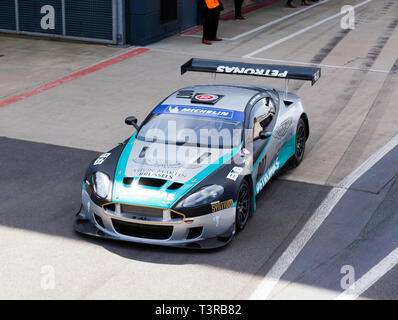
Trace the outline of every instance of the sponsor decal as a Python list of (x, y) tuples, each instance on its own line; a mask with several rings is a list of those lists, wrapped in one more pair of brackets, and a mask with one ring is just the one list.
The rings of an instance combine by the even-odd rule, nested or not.
[(196, 100), (207, 101), (213, 101), (218, 99), (219, 97), (217, 95), (203, 94), (199, 94), (201, 95), (196, 95), (195, 98)]
[(276, 172), (280, 167), (280, 164), (278, 160), (276, 160), (267, 170), (257, 183), (256, 186), (256, 193), (260, 192), (269, 181)]
[(93, 165), (96, 165), (94, 166), (102, 164), (111, 154), (112, 153), (105, 153), (101, 155), (95, 160), (95, 161)]
[(179, 113), (180, 110), (178, 106), (169, 106), (168, 108), (168, 112), (171, 113)]
[(137, 177), (162, 178), (161, 179), (169, 180), (173, 180), (177, 178), (181, 178), (183, 179), (187, 178), (186, 174), (182, 173), (181, 170), (171, 170), (156, 168), (150, 168), (146, 168), (132, 169), (132, 176)]
[(285, 137), (288, 132), (289, 128), (291, 128), (292, 123), (293, 123), (292, 119), (288, 119), (283, 122), (282, 122), (280, 126), (275, 130), (274, 137), (278, 139), (283, 139), (281, 138)]
[(198, 106), (174, 105), (159, 105), (153, 112), (154, 114), (165, 113), (179, 114), (197, 116), (216, 118), (229, 120), (240, 121), (244, 121), (244, 112), (230, 110), (210, 107)]
[(234, 203), (232, 199), (227, 200), (222, 202), (211, 203), (212, 213), (229, 208), (233, 206), (234, 204)]
[(219, 73), (240, 74), (252, 75), (268, 77), (277, 77), (286, 78), (288, 74), (288, 70), (266, 69), (249, 68), (241, 67), (234, 67), (226, 66), (220, 65), (222, 66), (218, 66), (216, 72)]
[(227, 176), (227, 180), (228, 179), (235, 181), (236, 181), (236, 180), (241, 172), (243, 171), (243, 168), (241, 167), (234, 167), (231, 171)]
[(191, 103), (201, 103), (214, 105), (215, 104), (224, 96), (222, 95), (214, 94), (198, 93), (192, 98)]

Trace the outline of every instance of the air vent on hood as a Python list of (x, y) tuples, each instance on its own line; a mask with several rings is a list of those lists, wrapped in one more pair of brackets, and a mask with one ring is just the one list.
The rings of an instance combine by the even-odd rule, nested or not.
[(147, 178), (143, 177), (139, 179), (138, 185), (145, 186), (156, 187), (160, 187), (164, 185), (167, 181), (167, 180), (160, 179), (154, 178)]
[(183, 185), (184, 184), (175, 182), (173, 183), (166, 189), (171, 190), (176, 190), (183, 186)]
[(179, 98), (191, 99), (193, 97), (194, 93), (194, 91), (192, 90), (182, 90), (178, 91), (178, 92), (176, 97)]
[(123, 177), (123, 183), (127, 185), (131, 185), (134, 179), (134, 178), (125, 177), (124, 179)]

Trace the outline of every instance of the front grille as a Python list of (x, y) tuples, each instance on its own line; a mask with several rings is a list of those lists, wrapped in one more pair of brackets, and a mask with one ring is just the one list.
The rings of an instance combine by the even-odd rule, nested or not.
[(104, 211), (107, 215), (115, 217), (119, 217), (128, 219), (132, 220), (160, 222), (177, 223), (181, 223), (184, 218), (184, 215), (167, 209), (155, 207), (150, 207), (135, 205), (119, 203), (108, 203), (103, 206)]
[(173, 226), (161, 226), (157, 225), (145, 224), (132, 223), (114, 219), (112, 219), (113, 226), (118, 233), (128, 236), (151, 239), (161, 240), (165, 240), (171, 237), (173, 230)]
[(121, 204), (121, 213), (126, 214), (132, 215), (143, 216), (148, 217), (163, 218), (163, 209), (161, 208), (144, 207), (138, 206), (129, 205), (125, 204)]

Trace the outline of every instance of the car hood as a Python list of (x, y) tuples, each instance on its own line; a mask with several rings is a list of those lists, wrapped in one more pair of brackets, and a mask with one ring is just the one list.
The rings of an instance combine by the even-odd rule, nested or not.
[(177, 146), (167, 145), (160, 143), (152, 143), (136, 140), (129, 156), (126, 167), (125, 172), (126, 177), (141, 177), (154, 178), (168, 180), (179, 183), (185, 183), (192, 179), (200, 172), (211, 164), (216, 162), (226, 154), (231, 153), (231, 149), (208, 148), (204, 148), (188, 146)]
[[(189, 146), (170, 146), (160, 143), (151, 143), (139, 140), (131, 139), (121, 155), (119, 161), (116, 171), (114, 183), (112, 201), (148, 206), (163, 207), (170, 207), (197, 184), (229, 160), (240, 148), (231, 149), (205, 148)], [(174, 182), (180, 184), (177, 189), (169, 189)], [(127, 185), (124, 178), (130, 178), (131, 184)], [(146, 182), (142, 184), (141, 178), (145, 178)], [(151, 184), (158, 184), (162, 184), (159, 186), (155, 186)]]

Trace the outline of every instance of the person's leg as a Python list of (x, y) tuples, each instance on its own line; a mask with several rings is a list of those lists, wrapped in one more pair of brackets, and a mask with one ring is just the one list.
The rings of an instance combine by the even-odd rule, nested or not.
[(204, 16), (203, 30), (203, 34), (202, 41), (210, 41), (211, 37), (212, 21), (212, 15), (211, 10), (207, 9), (206, 10)]
[(212, 12), (212, 26), (211, 31), (212, 33), (210, 34), (211, 38), (209, 39), (218, 41), (222, 39), (220, 38), (218, 38), (217, 35), (218, 28), (220, 15), (220, 10), (217, 8), (215, 8), (211, 10)]
[(293, 0), (288, 0), (286, 4), (286, 6), (290, 7), (291, 8), (296, 8), (298, 7), (294, 4)]
[(234, 0), (235, 4), (234, 2), (235, 8), (235, 18), (239, 18), (242, 17), (242, 10), (241, 10), (242, 8), (243, 0)]

